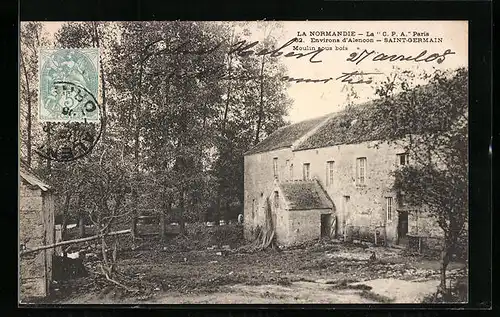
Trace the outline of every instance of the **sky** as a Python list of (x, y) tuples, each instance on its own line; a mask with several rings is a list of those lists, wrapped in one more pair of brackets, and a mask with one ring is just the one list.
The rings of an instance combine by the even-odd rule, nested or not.
[[(283, 21), (281, 31), (274, 33), (278, 41), (278, 48), (297, 36), (303, 42), (290, 45), (282, 49), (283, 55), (279, 57), (288, 70), (288, 76), (295, 78), (320, 79), (333, 78), (326, 83), (319, 82), (313, 83), (291, 83), (288, 93), (293, 102), (287, 119), (293, 123), (341, 110), (347, 102), (348, 91), (353, 88), (360, 97), (352, 102), (359, 103), (375, 98), (374, 90), (371, 86), (391, 75), (395, 67), (414, 72), (431, 71), (435, 68), (440, 69), (454, 69), (468, 65), (468, 25), (466, 21)], [(402, 61), (373, 61), (373, 57), (381, 53), (388, 55), (418, 56), (424, 50), (428, 52), (420, 58), (424, 59), (435, 53), (441, 55), (447, 50), (454, 53), (446, 55), (441, 63), (437, 63), (437, 58), (428, 62)], [(341, 75), (355, 71), (381, 73), (376, 75), (366, 75), (362, 77), (352, 77), (355, 81), (373, 76), (372, 84), (359, 83), (355, 84), (342, 82), (342, 78), (335, 80)], [(309, 53), (322, 47), (326, 48), (313, 59), (322, 62), (311, 63), (308, 56), (298, 59), (294, 57), (282, 57), (292, 50), (296, 53)], [(251, 34), (249, 41), (262, 40), (263, 32), (258, 26), (269, 22), (257, 21), (248, 23)], [(350, 54), (362, 52), (364, 50), (373, 53), (358, 64), (348, 61)], [(60, 27), (62, 22), (44, 22), (44, 29), (51, 37)], [(365, 41), (373, 38), (373, 42), (342, 42), (350, 39)], [(341, 42), (310, 42), (314, 39), (327, 41), (337, 39)], [(322, 32), (344, 32), (336, 36)], [(429, 39), (437, 39), (437, 42), (421, 42)], [(295, 46), (312, 50), (295, 50)], [(383, 42), (391, 39), (401, 42)]]

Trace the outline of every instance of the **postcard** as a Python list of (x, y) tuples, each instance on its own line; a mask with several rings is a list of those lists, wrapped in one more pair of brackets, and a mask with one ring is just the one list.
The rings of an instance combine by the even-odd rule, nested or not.
[(468, 108), (468, 21), (425, 21), (200, 21), (52, 22), (22, 21), (20, 26), (19, 223), (19, 301), (23, 304), (331, 304), (468, 303)]

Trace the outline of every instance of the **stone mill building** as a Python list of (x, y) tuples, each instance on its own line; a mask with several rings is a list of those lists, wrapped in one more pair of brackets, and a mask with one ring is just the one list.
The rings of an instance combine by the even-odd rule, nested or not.
[(380, 128), (381, 122), (374, 117), (372, 104), (368, 103), (339, 112), (282, 127), (277, 130), (246, 153), (244, 159), (244, 222), (246, 240), (254, 237), (257, 227), (262, 227), (266, 219), (266, 208), (270, 208), (275, 229), (276, 239), (279, 245), (290, 245), (325, 237), (351, 240), (355, 239), (390, 244), (406, 244), (408, 235), (432, 237), (440, 235), (439, 230), (425, 214), (418, 210), (410, 210), (398, 201), (397, 193), (392, 190), (394, 180), (390, 173), (397, 168), (411, 162), (411, 157), (400, 147), (393, 143), (384, 142), (384, 135)]

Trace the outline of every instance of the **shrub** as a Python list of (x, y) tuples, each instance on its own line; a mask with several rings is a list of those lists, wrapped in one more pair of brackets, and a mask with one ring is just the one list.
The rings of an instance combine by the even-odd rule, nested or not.
[(218, 244), (236, 246), (243, 242), (244, 238), (243, 237), (243, 227), (238, 224), (230, 224), (232, 225), (219, 226), (215, 228), (214, 234), (215, 240)]

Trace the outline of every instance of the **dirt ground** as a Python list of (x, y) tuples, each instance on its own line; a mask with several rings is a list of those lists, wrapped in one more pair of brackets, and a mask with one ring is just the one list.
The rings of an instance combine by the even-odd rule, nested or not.
[[(120, 304), (164, 304), (207, 303), (211, 304), (252, 303), (420, 303), (425, 296), (435, 293), (439, 281), (439, 261), (409, 254), (404, 249), (347, 244), (336, 241), (316, 241), (294, 248), (247, 253), (237, 251), (237, 245), (231, 248), (207, 247), (190, 250), (176, 249), (174, 245), (163, 245), (152, 237), (140, 241), (131, 247), (124, 246), (119, 253), (117, 280), (135, 290), (128, 291), (107, 281), (98, 273), (99, 255), (88, 253), (84, 261), (89, 276), (57, 282), (54, 286), (50, 303), (83, 304), (99, 303)], [(448, 275), (451, 279), (464, 274), (465, 263), (453, 263), (449, 265)], [(374, 253), (376, 260), (370, 259)]]

